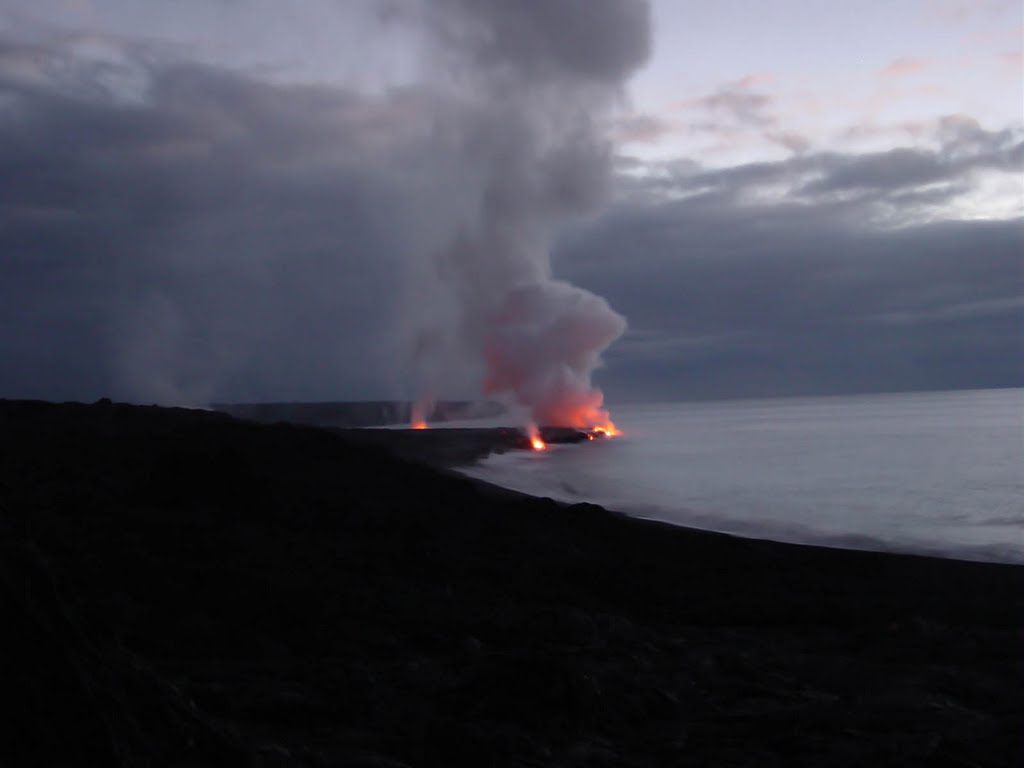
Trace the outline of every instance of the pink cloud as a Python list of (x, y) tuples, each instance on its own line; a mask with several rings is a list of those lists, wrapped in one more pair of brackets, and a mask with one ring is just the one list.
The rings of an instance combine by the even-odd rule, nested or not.
[(894, 60), (880, 72), (881, 76), (886, 78), (899, 77), (915, 74), (920, 72), (929, 67), (931, 63), (929, 60), (920, 58), (901, 57)]
[(929, 0), (928, 9), (930, 15), (943, 21), (955, 23), (961, 23), (968, 19), (986, 16), (997, 16), (1009, 10), (1016, 8), (1018, 0)]
[(768, 83), (774, 81), (774, 73), (766, 71), (764, 72), (757, 72), (748, 74), (741, 78), (728, 84), (729, 86), (739, 89), (747, 89), (757, 85)]
[(764, 74), (751, 74), (737, 80), (726, 82), (711, 93), (699, 98), (685, 100), (674, 103), (671, 107), (677, 110), (701, 109), (740, 124), (751, 126), (773, 124), (776, 118), (768, 114), (775, 100), (771, 97), (753, 90), (754, 85), (771, 80), (771, 76)]

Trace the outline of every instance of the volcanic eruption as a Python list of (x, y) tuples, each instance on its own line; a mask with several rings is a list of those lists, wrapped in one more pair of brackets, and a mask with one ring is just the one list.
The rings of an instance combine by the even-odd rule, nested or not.
[(465, 202), (455, 230), (433, 255), (437, 279), (451, 287), (454, 308), (420, 329), (419, 349), (427, 338), (431, 349), (454, 348), (482, 364), (482, 394), (519, 404), (529, 415), (531, 440), (539, 440), (536, 425), (570, 426), (607, 437), (617, 432), (591, 379), (605, 349), (626, 330), (626, 322), (602, 297), (553, 277), (550, 248), (559, 229), (598, 208), (606, 198), (611, 164), (608, 130), (630, 75), (645, 61), (649, 50), (649, 7), (640, 0), (439, 0), (424, 6), (424, 17), (432, 34), (431, 59), (442, 73), (444, 111), (436, 117), (436, 132), (457, 145), (467, 170), (457, 191)]

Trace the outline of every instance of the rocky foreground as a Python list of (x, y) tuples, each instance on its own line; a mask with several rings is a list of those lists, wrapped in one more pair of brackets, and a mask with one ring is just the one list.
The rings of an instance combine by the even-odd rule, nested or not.
[(214, 413), (125, 406), (0, 402), (0, 693), (7, 714), (0, 729), (0, 765), (251, 766), (996, 766), (1024, 765), (1024, 568), (755, 542), (628, 519), (592, 506), (568, 506), (506, 493), (389, 453), (387, 441), (377, 446), (313, 428), (245, 423)]

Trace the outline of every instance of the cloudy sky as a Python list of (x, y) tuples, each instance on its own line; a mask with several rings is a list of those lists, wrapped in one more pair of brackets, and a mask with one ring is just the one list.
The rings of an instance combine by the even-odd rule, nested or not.
[[(450, 236), (456, 210), (475, 182), (465, 149), (446, 134), (445, 109), (460, 80), (438, 62), (413, 9), (421, 0), (189, 0), (156, 4), (130, 0), (7, 0), (0, 9), (0, 396), (90, 400), (103, 396), (147, 402), (414, 397), (415, 327), (446, 312), (421, 282), (430, 251)], [(651, 7), (650, 54), (597, 128), (611, 143), (612, 182), (599, 207), (564, 216), (553, 226), (553, 275), (603, 296), (630, 323), (596, 378), (612, 401), (1024, 385), (1024, 15), (1020, 2), (995, 0), (906, 0), (853, 3), (656, 0)], [(563, 64), (599, 69), (613, 43), (583, 2), (560, 1), (528, 28), (510, 27), (493, 50), (566, 50)], [(464, 396), (479, 385), (470, 369), (444, 380), (441, 395)], [(499, 21), (503, 0), (485, 0)]]

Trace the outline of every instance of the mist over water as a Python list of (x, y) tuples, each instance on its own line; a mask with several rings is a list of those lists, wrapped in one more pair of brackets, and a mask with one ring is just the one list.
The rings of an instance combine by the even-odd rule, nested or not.
[(751, 537), (852, 548), (930, 554), (966, 559), (1024, 562), (1024, 389), (1012, 389), (727, 402), (650, 404), (616, 407), (613, 414), (624, 435), (612, 440), (554, 447), (542, 454), (521, 452), (492, 456), (465, 473), (513, 489), (570, 502), (591, 502), (637, 516)]

